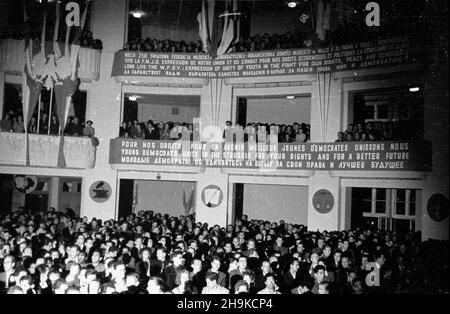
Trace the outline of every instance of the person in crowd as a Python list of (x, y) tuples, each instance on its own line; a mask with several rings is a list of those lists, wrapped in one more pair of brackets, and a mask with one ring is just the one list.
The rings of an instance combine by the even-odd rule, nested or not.
[(19, 115), (14, 123), (13, 127), (13, 131), (16, 133), (23, 133), (25, 132), (25, 128), (23, 119), (21, 115)]
[(39, 134), (49, 134), (49, 121), (48, 114), (44, 112), (44, 113), (41, 114), (41, 117), (39, 125)]
[(91, 137), (95, 136), (95, 128), (92, 127), (93, 123), (91, 120), (87, 120), (86, 123), (85, 127), (83, 129), (82, 133), (84, 137)]
[(70, 129), (71, 130), (70, 133), (71, 136), (83, 136), (83, 127), (81, 123), (80, 122), (79, 118), (75, 116), (72, 121)]
[(202, 294), (229, 294), (229, 290), (219, 285), (217, 281), (218, 279), (218, 274), (216, 273), (211, 272), (206, 275), (206, 286), (202, 289)]
[(279, 289), (279, 288), (276, 283), (274, 276), (272, 273), (268, 273), (264, 276), (265, 278), (265, 287), (264, 289), (259, 291), (258, 294), (280, 294)]
[(32, 134), (36, 134), (37, 132), (37, 121), (35, 116), (32, 116), (29, 123), (27, 128), (28, 132), (28, 133)]
[(0, 131), (3, 132), (11, 132), (12, 128), (12, 123), (11, 118), (9, 113), (5, 113), (2, 120), (0, 122)]
[(50, 135), (54, 135), (55, 136), (59, 135), (60, 129), (58, 117), (56, 115), (52, 115), (51, 117), (50, 126)]

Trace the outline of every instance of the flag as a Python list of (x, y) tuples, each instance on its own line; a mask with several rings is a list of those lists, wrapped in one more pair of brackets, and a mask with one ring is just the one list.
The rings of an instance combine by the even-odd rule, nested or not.
[(202, 0), (202, 9), (197, 18), (199, 25), (199, 35), (203, 45), (203, 50), (213, 58), (220, 56), (227, 52), (235, 40), (239, 38), (239, 25), (238, 27), (239, 14), (237, 11), (237, 0), (228, 0), (224, 3), (214, 0)]
[[(31, 38), (30, 23), (30, 18), (27, 13), (27, 0), (24, 0), (25, 46), (25, 75), (23, 81), (24, 93), (24, 116), (27, 126), (36, 108), (36, 105), (43, 86), (49, 90), (54, 89), (56, 108), (57, 113), (61, 130), (64, 130), (67, 118), (67, 110), (71, 101), (72, 95), (77, 91), (79, 83), (78, 76), (79, 61), (78, 59), (80, 47), (78, 44), (86, 19), (88, 10), (91, 0), (86, 0), (84, 9), (79, 26), (73, 28), (73, 38), (72, 43), (69, 43), (72, 31), (72, 27), (67, 27), (63, 53), (60, 48), (60, 43), (57, 42), (59, 29), (60, 13), (60, 1), (56, 1), (56, 19), (53, 38), (52, 49), (46, 52), (46, 26), (47, 6), (45, 0), (42, 6), (43, 12), (43, 22), (40, 45), (40, 49), (34, 55), (33, 42)], [(57, 167), (66, 167), (64, 155), (64, 135), (63, 131), (60, 138)], [(28, 163), (28, 147), (26, 159)]]

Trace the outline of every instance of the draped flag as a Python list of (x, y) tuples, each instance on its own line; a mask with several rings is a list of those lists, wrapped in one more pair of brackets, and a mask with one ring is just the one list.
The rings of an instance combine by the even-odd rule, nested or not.
[[(43, 4), (43, 21), (42, 32), (39, 51), (34, 54), (33, 44), (29, 24), (30, 19), (27, 13), (27, 0), (24, 0), (25, 42), (25, 75), (27, 80), (23, 79), (24, 94), (23, 92), (24, 115), (27, 126), (34, 113), (39, 96), (43, 86), (48, 90), (54, 89), (55, 95), (56, 109), (61, 129), (59, 150), (58, 155), (58, 167), (62, 168), (66, 166), (64, 154), (64, 130), (72, 95), (77, 91), (79, 83), (78, 80), (78, 70), (79, 64), (78, 59), (80, 47), (78, 43), (80, 37), (85, 23), (89, 6), (91, 0), (85, 0), (85, 8), (80, 21), (80, 26), (73, 27), (73, 36), (72, 43), (69, 43), (71, 36), (72, 27), (68, 26), (67, 27), (63, 54), (60, 48), (60, 43), (57, 42), (59, 30), (61, 2), (56, 0), (56, 18), (53, 36), (53, 43), (52, 48), (46, 51), (46, 27), (47, 5), (45, 0)], [(28, 161), (28, 146), (27, 148), (27, 163)]]
[(183, 189), (183, 206), (185, 210), (185, 216), (187, 216), (193, 213), (192, 211), (194, 207), (194, 190), (191, 190), (190, 194), (189, 199), (186, 199), (186, 193)]
[(197, 18), (199, 25), (199, 35), (203, 45), (203, 50), (213, 58), (215, 58), (222, 55), (228, 51), (233, 43), (239, 38), (239, 18), (240, 14), (238, 10), (237, 0), (226, 0), (225, 2), (213, 0), (202, 0), (202, 9)]

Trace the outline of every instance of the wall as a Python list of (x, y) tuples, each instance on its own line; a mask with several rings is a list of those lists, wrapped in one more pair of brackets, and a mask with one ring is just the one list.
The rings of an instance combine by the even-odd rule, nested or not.
[(265, 185), (253, 184), (244, 184), (243, 213), (248, 215), (249, 219), (263, 219), (273, 222), (277, 222), (282, 219), (289, 223), (293, 223), (307, 225), (308, 207), (308, 186)]
[(135, 211), (137, 212), (141, 210), (152, 210), (164, 214), (168, 214), (171, 216), (175, 216), (184, 215), (185, 211), (183, 205), (183, 191), (186, 191), (186, 200), (189, 199), (191, 191), (195, 190), (196, 184), (195, 182), (167, 181), (151, 181), (135, 180), (135, 184), (134, 188), (137, 193), (137, 202)]
[[(168, 122), (168, 121), (193, 123), (193, 118), (199, 117), (200, 107), (184, 106), (169, 106), (164, 104), (162, 105), (158, 104), (138, 103), (138, 121), (147, 121), (151, 115), (153, 122), (161, 121)], [(172, 108), (178, 108), (179, 112), (176, 116), (172, 114)]]
[(191, 41), (195, 42), (200, 40), (198, 33), (198, 28), (191, 30), (185, 30), (183, 25), (183, 29), (177, 29), (173, 27), (165, 27), (150, 25), (142, 25), (142, 37), (145, 38), (149, 37), (153, 39), (163, 40), (165, 39), (169, 39), (173, 41), (184, 41), (187, 43)]
[(247, 122), (262, 122), (282, 124), (291, 124), (295, 122), (310, 124), (311, 116), (311, 97), (298, 97), (294, 99), (280, 98), (262, 98), (264, 99), (250, 98), (247, 99)]

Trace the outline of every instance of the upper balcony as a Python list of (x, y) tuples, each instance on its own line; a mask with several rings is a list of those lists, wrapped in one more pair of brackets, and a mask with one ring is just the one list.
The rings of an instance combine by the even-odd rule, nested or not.
[[(57, 167), (57, 163), (60, 137), (56, 136), (29, 134), (29, 165), (40, 167)], [(91, 169), (95, 166), (96, 154), (96, 148), (94, 147), (90, 138), (78, 137), (65, 137), (64, 148), (66, 163), (66, 168), (81, 169)], [(0, 165), (13, 166), (25, 166), (26, 162), (25, 158), (26, 154), (26, 135), (23, 133), (16, 133), (0, 132)]]
[[(24, 40), (8, 39), (4, 39), (0, 41), (0, 71), (18, 72), (22, 72), (24, 68)], [(88, 48), (80, 48), (79, 57), (79, 61), (80, 65), (78, 75), (81, 81), (87, 82), (96, 81), (99, 79), (100, 75), (101, 55), (101, 51)]]

